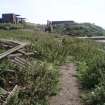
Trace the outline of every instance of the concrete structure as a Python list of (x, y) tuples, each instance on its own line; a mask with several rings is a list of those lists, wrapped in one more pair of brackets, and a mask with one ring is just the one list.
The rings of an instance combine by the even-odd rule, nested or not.
[(19, 16), (21, 15), (17, 15), (12, 13), (7, 13), (9, 14), (2, 14), (2, 18), (0, 18), (0, 23), (10, 23), (14, 24), (21, 23), (25, 22), (25, 18), (20, 18)]
[(54, 31), (52, 30), (58, 26), (62, 26), (61, 25), (65, 26), (77, 24), (73, 21), (47, 21), (47, 25), (46, 26), (45, 31), (52, 32)]
[(74, 24), (74, 21), (50, 21), (52, 22), (48, 21), (53, 25), (57, 25), (68, 24)]

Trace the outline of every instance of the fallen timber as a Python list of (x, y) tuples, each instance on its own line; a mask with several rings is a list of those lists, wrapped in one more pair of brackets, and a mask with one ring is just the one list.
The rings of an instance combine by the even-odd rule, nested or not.
[(1, 54), (0, 55), (0, 59), (2, 59), (12, 53), (26, 46), (28, 44), (22, 44), (17, 46), (13, 48), (12, 48), (9, 50)]
[[(7, 56), (9, 56), (15, 52), (24, 48), (26, 48), (24, 47), (31, 45), (27, 42), (23, 42), (11, 40), (4, 39), (0, 39), (0, 47), (3, 48), (7, 49), (7, 51), (3, 53), (0, 54), (0, 59), (2, 59)], [(23, 54), (21, 52), (18, 53)], [(25, 54), (25, 51), (24, 52)]]
[(20, 49), (20, 50), (17, 51), (20, 52), (22, 54), (28, 56), (33, 55), (35, 54), (31, 52), (27, 52), (27, 53), (24, 51)]
[[(1, 44), (2, 43), (13, 44), (11, 45), (15, 44), (16, 46), (16, 44), (19, 45), (23, 44), (25, 42), (21, 42), (16, 40), (10, 40), (4, 39), (0, 39)], [(28, 42), (27, 41), (27, 43), (28, 43)]]
[[(2, 48), (2, 47), (8, 50), (6, 51), (5, 52), (0, 54), (0, 60), (4, 59), (5, 58), (9, 59), (12, 63), (17, 65), (18, 66), (22, 67), (26, 67), (26, 65), (30, 65), (30, 63), (26, 60), (27, 56), (33, 55), (33, 54), (32, 52), (28, 52), (27, 49), (27, 47), (30, 47), (30, 45), (31, 44), (22, 42), (7, 40), (0, 40), (0, 48)], [(5, 89), (2, 88), (3, 92), (4, 90), (5, 92), (6, 93), (1, 96), (0, 97), (0, 105), (7, 105), (9, 101), (11, 98), (12, 97), (18, 92), (19, 92), (20, 88), (17, 84), (17, 82), (14, 87), (10, 87), (12, 88), (11, 90)], [(9, 70), (11, 73), (15, 71)]]

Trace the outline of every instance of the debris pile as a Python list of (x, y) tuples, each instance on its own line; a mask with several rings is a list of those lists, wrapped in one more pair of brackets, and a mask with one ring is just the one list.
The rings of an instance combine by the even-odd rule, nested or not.
[[(0, 48), (6, 49), (5, 50), (5, 52), (1, 53), (0, 56), (0, 62), (1, 62), (5, 59), (9, 61), (13, 65), (21, 67), (25, 67), (27, 64), (27, 58), (28, 58), (34, 54), (31, 52), (29, 52), (26, 50), (30, 48), (27, 48), (31, 46), (30, 45), (29, 43), (24, 43), (15, 41), (7, 40), (0, 40)], [(19, 85), (17, 78), (17, 71), (15, 70), (7, 69), (9, 70), (5, 69), (7, 70), (1, 70), (1, 67), (0, 70), (0, 105), (6, 105), (8, 101), (10, 98), (10, 97), (14, 96), (15, 92), (19, 91), (19, 88), (18, 83)], [(3, 78), (4, 77), (6, 78)]]

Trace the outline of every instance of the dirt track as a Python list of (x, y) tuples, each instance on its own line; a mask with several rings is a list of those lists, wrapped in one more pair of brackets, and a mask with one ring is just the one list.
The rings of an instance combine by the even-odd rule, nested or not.
[(61, 74), (60, 81), (61, 89), (60, 93), (56, 96), (53, 96), (49, 101), (49, 105), (82, 105), (80, 102), (80, 95), (79, 86), (80, 88), (79, 82), (75, 76), (76, 74), (76, 67), (72, 64), (69, 64), (61, 66), (61, 70), (60, 68), (61, 72), (60, 70)]

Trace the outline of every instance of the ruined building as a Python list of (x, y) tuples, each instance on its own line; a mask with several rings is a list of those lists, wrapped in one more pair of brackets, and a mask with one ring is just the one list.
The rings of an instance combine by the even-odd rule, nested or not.
[(59, 26), (67, 26), (75, 24), (75, 22), (73, 21), (47, 21), (47, 25), (46, 26), (45, 31), (52, 32), (53, 32), (54, 28), (58, 27)]
[(23, 23), (25, 22), (25, 18), (18, 17), (21, 15), (17, 15), (12, 13), (7, 13), (9, 14), (2, 14), (2, 18), (0, 18), (0, 23), (10, 23), (14, 24)]

